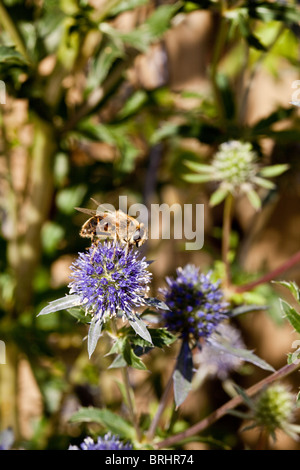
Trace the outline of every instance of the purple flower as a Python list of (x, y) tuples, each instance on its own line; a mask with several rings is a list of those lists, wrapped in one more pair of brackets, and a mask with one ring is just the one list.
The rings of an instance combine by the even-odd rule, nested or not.
[(134, 250), (129, 250), (127, 254), (125, 249), (118, 244), (114, 244), (110, 242), (104, 242), (97, 245), (93, 245), (84, 253), (80, 253), (77, 259), (71, 266), (72, 274), (69, 286), (71, 294), (79, 295), (80, 299), (80, 303), (85, 309), (86, 313), (91, 315), (97, 319), (103, 321), (116, 315), (122, 315), (131, 320), (133, 311), (141, 306), (146, 305), (145, 300), (145, 296), (149, 289), (148, 285), (151, 279), (151, 273), (147, 270), (148, 264), (145, 259), (138, 259), (138, 252)]
[(215, 283), (211, 280), (211, 273), (205, 274), (199, 272), (199, 268), (190, 264), (182, 268), (177, 268), (177, 278), (166, 278), (168, 287), (160, 290), (164, 296), (164, 300), (170, 310), (162, 313), (163, 319), (166, 327), (171, 331), (175, 333), (179, 333), (181, 338), (185, 340), (190, 339), (194, 339), (197, 343), (200, 338), (208, 338), (215, 330), (221, 321), (229, 317), (227, 310), (228, 305), (223, 299), (223, 293), (219, 286), (219, 282)]
[(75, 445), (70, 445), (68, 450), (126, 450), (132, 450), (132, 445), (128, 443), (124, 443), (119, 440), (119, 436), (113, 435), (111, 433), (107, 433), (104, 437), (98, 437), (96, 442), (90, 437), (86, 437), (79, 447)]

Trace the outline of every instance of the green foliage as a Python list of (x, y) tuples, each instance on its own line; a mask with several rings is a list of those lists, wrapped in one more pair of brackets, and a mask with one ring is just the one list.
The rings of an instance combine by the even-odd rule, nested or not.
[[(220, 261), (223, 230), (221, 212), (229, 191), (216, 186), (210, 163), (219, 145), (230, 140), (250, 142), (257, 153), (260, 170), (252, 182), (261, 188), (247, 191), (249, 201), (263, 219), (264, 210), (272, 207), (273, 196), (285, 197), (284, 183), (297, 172), (297, 157), (292, 150), (299, 140), (299, 117), (292, 103), (279, 104), (276, 99), (249, 126), (247, 115), (254, 82), (260, 71), (271, 80), (279, 79), (282, 69), (297, 75), (300, 10), (296, 2), (232, 1), (224, 9), (224, 2), (214, 0), (170, 2), (152, 2), (148, 0), (108, 1), (97, 7), (87, 1), (52, 0), (36, 1), (5, 0), (0, 3), (0, 78), (5, 84), (8, 107), (1, 105), (1, 180), (0, 210), (2, 230), (0, 241), (0, 339), (6, 342), (11, 363), (17, 367), (18, 358), (27, 358), (40, 390), (43, 408), (25, 448), (67, 447), (69, 430), (65, 423), (65, 411), (75, 396), (80, 407), (86, 398), (95, 407), (81, 407), (71, 418), (71, 424), (95, 424), (139, 445), (133, 424), (103, 406), (118, 408), (117, 398), (109, 395), (110, 404), (99, 402), (107, 397), (111, 374), (118, 368), (136, 369), (154, 392), (147, 416), (140, 416), (140, 428), (147, 434), (157, 406), (154, 397), (163, 396), (162, 384), (175, 367), (173, 375), (175, 407), (179, 407), (189, 396), (194, 370), (192, 345), (184, 342), (176, 349), (181, 340), (152, 322), (161, 319), (156, 312), (148, 322), (147, 314), (168, 309), (162, 300), (150, 297), (145, 311), (116, 332), (85, 314), (77, 295), (66, 295), (67, 269), (77, 252), (85, 250), (90, 242), (78, 236), (83, 219), (73, 209), (77, 206), (89, 206), (91, 196), (101, 201), (114, 202), (121, 193), (134, 202), (162, 202), (169, 192), (181, 203), (207, 200), (210, 204), (209, 224), (216, 225), (205, 233), (204, 261), (212, 259), (219, 263), (218, 279), (226, 280), (226, 262)], [(190, 15), (204, 10), (212, 20), (212, 38), (200, 49), (208, 62), (201, 78), (206, 84), (202, 89), (173, 87), (172, 67), (174, 59), (164, 35), (173, 28), (174, 38), (187, 23)], [(263, 309), (277, 321), (278, 296), (260, 288), (242, 293), (229, 289), (225, 291), (232, 303), (231, 320), (242, 325), (245, 316)], [(240, 285), (248, 279), (239, 264), (240, 248), (244, 256), (249, 240), (235, 212), (234, 229), (229, 236), (229, 261), (233, 284)], [(186, 429), (196, 417), (172, 410), (166, 407), (163, 430), (157, 425), (155, 440)], [(169, 274), (181, 263), (184, 255), (177, 244), (168, 261), (162, 255), (155, 277), (154, 291), (162, 282), (162, 275)], [(273, 368), (251, 351), (235, 349), (220, 340), (218, 347), (222, 354), (231, 353), (271, 373)], [(233, 435), (238, 448), (243, 440), (236, 431), (216, 427), (212, 431), (216, 437), (197, 437), (208, 446), (226, 446), (226, 439)], [(136, 58), (143, 56), (155, 70), (159, 85), (145, 85), (136, 65)], [(279, 307), (296, 332), (300, 333), (300, 316), (296, 307), (281, 299)], [(300, 302), (300, 290), (294, 281), (279, 281), (291, 293), (297, 306)], [(265, 142), (274, 142), (274, 159), (269, 166), (262, 166), (270, 155), (265, 149)], [(159, 45), (162, 54), (157, 61), (151, 59), (152, 45)], [(124, 13), (133, 16), (131, 27), (122, 28)], [(124, 383), (122, 397), (127, 413), (130, 409)], [(220, 395), (211, 397), (205, 413), (218, 402)], [(166, 256), (163, 243), (149, 247)], [(198, 253), (188, 253), (189, 259), (198, 261)], [(182, 58), (179, 54), (175, 66), (180, 68)], [(0, 404), (0, 421), (6, 411)], [(88, 355), (83, 339), (87, 333)], [(289, 356), (289, 364), (293, 363), (295, 353)], [(261, 220), (253, 218), (253, 227)], [(142, 393), (137, 383), (135, 393)], [(276, 178), (276, 184), (265, 178)], [(154, 373), (148, 373), (154, 363)], [(238, 391), (246, 399), (246, 392)], [(186, 143), (193, 144), (187, 151)]]
[(102, 425), (106, 429), (107, 429), (123, 438), (131, 439), (134, 438), (134, 430), (129, 422), (122, 418), (118, 415), (107, 409), (101, 409), (89, 407), (89, 408), (81, 407), (77, 412), (73, 414), (70, 420), (71, 423), (96, 423)]

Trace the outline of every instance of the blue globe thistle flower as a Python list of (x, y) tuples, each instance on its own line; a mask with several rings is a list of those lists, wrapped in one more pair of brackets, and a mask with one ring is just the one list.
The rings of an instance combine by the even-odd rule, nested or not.
[(139, 259), (137, 251), (131, 250), (127, 253), (121, 245), (108, 242), (97, 244), (97, 246), (93, 245), (84, 253), (79, 253), (78, 259), (70, 266), (72, 271), (71, 278), (72, 280), (69, 285), (70, 290), (70, 294), (77, 294), (80, 298), (80, 305), (84, 307), (87, 314), (102, 321), (117, 315), (122, 315), (131, 321), (133, 312), (141, 306), (146, 305), (145, 296), (149, 290), (148, 284), (151, 280), (151, 273), (147, 270), (148, 264), (145, 259)]
[(68, 450), (118, 450), (116, 451), (125, 450), (132, 450), (132, 445), (129, 443), (124, 443), (119, 440), (119, 436), (114, 435), (108, 432), (104, 437), (98, 437), (96, 442), (90, 437), (86, 437), (79, 447), (75, 445), (70, 445)]
[(228, 317), (227, 309), (228, 305), (223, 299), (223, 293), (219, 286), (220, 282), (213, 282), (211, 279), (211, 273), (205, 274), (199, 272), (199, 268), (190, 264), (183, 268), (177, 268), (177, 278), (165, 278), (169, 287), (159, 290), (164, 296), (164, 301), (170, 310), (162, 312), (162, 315), (165, 325), (169, 330), (175, 333), (179, 333), (181, 338), (185, 340), (192, 339), (197, 343), (200, 338), (208, 338), (222, 321)]
[(12, 429), (10, 428), (8, 428), (6, 429), (0, 433), (0, 451), (3, 450), (9, 450), (11, 449), (14, 442), (14, 433)]

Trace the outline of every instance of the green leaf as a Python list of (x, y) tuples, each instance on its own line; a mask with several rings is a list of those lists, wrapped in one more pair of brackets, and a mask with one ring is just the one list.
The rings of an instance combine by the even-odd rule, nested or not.
[(123, 119), (137, 112), (146, 102), (148, 98), (147, 93), (143, 90), (138, 90), (130, 97), (129, 97), (121, 111), (118, 113), (117, 118), (119, 118)]
[(251, 410), (252, 409), (254, 408), (254, 403), (250, 397), (247, 394), (244, 390), (244, 389), (239, 386), (236, 384), (234, 384), (234, 387), (237, 392), (243, 399), (243, 400)]
[(234, 416), (244, 420), (248, 419), (247, 420), (251, 418), (253, 416), (249, 413), (243, 412), (237, 410), (231, 409), (233, 410), (228, 410), (227, 413), (228, 414), (232, 416)]
[(74, 207), (79, 206), (85, 195), (87, 190), (86, 186), (83, 184), (79, 185), (62, 189), (57, 193), (56, 200), (56, 204), (60, 211), (65, 214), (70, 215), (74, 212)]
[(116, 59), (120, 58), (124, 55), (123, 51), (119, 48), (111, 41), (107, 46), (102, 49), (97, 58), (92, 59), (91, 68), (87, 78), (86, 90), (88, 91), (92, 90), (101, 85), (106, 78), (110, 70)]
[(272, 189), (276, 188), (276, 186), (273, 182), (263, 178), (256, 176), (254, 177), (253, 177), (252, 181), (259, 186), (262, 187), (266, 189)]
[(143, 362), (134, 352), (128, 340), (124, 341), (124, 342), (121, 354), (127, 365), (136, 369), (141, 370), (147, 370), (147, 368)]
[(300, 316), (298, 312), (291, 306), (286, 302), (284, 300), (280, 299), (280, 303), (281, 309), (284, 315), (288, 320), (297, 332), (300, 333)]
[(70, 294), (72, 295), (67, 295), (64, 297), (56, 300), (49, 303), (49, 305), (45, 307), (41, 310), (37, 316), (44, 315), (58, 311), (62, 310), (66, 310), (73, 307), (80, 305), (81, 305), (81, 298), (80, 296), (75, 294)]
[(15, 49), (15, 47), (11, 46), (7, 46), (1, 45), (0, 48), (0, 62), (3, 63), (12, 63), (25, 64), (28, 62), (27, 61), (22, 54)]
[(290, 165), (288, 164), (279, 164), (275, 165), (269, 166), (262, 168), (259, 172), (259, 174), (263, 177), (267, 177), (267, 178), (271, 177), (275, 177), (282, 174), (290, 168)]
[(213, 347), (221, 352), (225, 353), (229, 353), (238, 358), (244, 361), (249, 362), (265, 370), (274, 372), (274, 368), (266, 362), (254, 354), (253, 352), (246, 349), (235, 348), (224, 338), (220, 335), (215, 334), (210, 337), (208, 341)]
[(153, 307), (157, 309), (168, 310), (170, 310), (166, 303), (156, 298), (152, 297), (145, 297), (144, 300), (147, 306)]
[(150, 139), (150, 143), (151, 145), (155, 145), (167, 138), (177, 135), (180, 125), (168, 122), (164, 124), (153, 133)]
[[(171, 333), (165, 328), (149, 328), (148, 330), (151, 336), (152, 342), (154, 347), (162, 348), (165, 346), (169, 346), (175, 342), (177, 337)], [(123, 332), (129, 339), (134, 346), (138, 346), (144, 349), (149, 348), (149, 342), (145, 340), (139, 336), (135, 335), (131, 332), (132, 330), (127, 331), (127, 329)]]
[(153, 13), (147, 20), (145, 23), (147, 29), (149, 33), (149, 35), (152, 39), (158, 39), (166, 32), (170, 25), (171, 20), (183, 3), (179, 2), (172, 5), (162, 5), (155, 9)]
[(235, 308), (231, 310), (229, 315), (230, 315), (231, 318), (235, 317), (239, 315), (253, 311), (255, 311), (266, 310), (268, 307), (264, 305), (244, 305), (236, 307)]
[(76, 307), (75, 307), (67, 310), (67, 312), (77, 320), (81, 322), (82, 323), (89, 323), (92, 321), (92, 317), (90, 315), (86, 315), (84, 309)]
[(188, 168), (194, 171), (198, 172), (209, 173), (213, 173), (215, 170), (213, 166), (206, 164), (199, 163), (191, 160), (185, 160), (184, 163)]
[(193, 366), (192, 352), (187, 341), (183, 341), (177, 360), (175, 369), (173, 375), (174, 392), (174, 396), (176, 407), (179, 407), (184, 401), (192, 388)]
[(246, 194), (249, 200), (249, 201), (254, 208), (254, 209), (259, 210), (261, 207), (261, 201), (259, 196), (256, 191), (252, 189), (253, 190), (247, 191), (247, 193)]
[(196, 174), (186, 174), (182, 175), (182, 179), (187, 182), (192, 183), (202, 183), (206, 182), (211, 181), (214, 179), (212, 175), (210, 174), (198, 174), (194, 173)]
[(142, 52), (146, 52), (150, 44), (161, 37), (168, 29), (172, 18), (180, 6), (180, 2), (173, 5), (165, 5), (159, 6), (149, 18), (142, 25), (135, 29), (128, 32), (123, 32), (114, 28), (110, 24), (102, 22), (98, 25), (101, 32), (109, 36), (122, 48), (124, 43), (129, 45)]
[(272, 283), (281, 285), (288, 288), (293, 295), (297, 302), (300, 302), (300, 290), (296, 282), (290, 281), (271, 281)]
[(123, 0), (120, 2), (118, 2), (117, 6), (116, 6), (110, 11), (110, 15), (117, 15), (123, 12), (131, 10), (148, 3), (148, 0)]
[(88, 353), (90, 359), (97, 345), (100, 336), (101, 336), (103, 321), (94, 317), (91, 322), (89, 329), (88, 336)]
[(117, 368), (126, 367), (127, 363), (126, 361), (121, 354), (118, 354), (108, 368), (109, 369)]
[(71, 416), (70, 423), (79, 423), (83, 422), (90, 423), (97, 423), (101, 425), (106, 429), (111, 431), (113, 433), (118, 435), (123, 438), (135, 439), (135, 432), (130, 423), (123, 419), (123, 418), (107, 409), (101, 409), (90, 407), (82, 407), (76, 412)]
[(227, 190), (220, 187), (211, 195), (209, 202), (210, 206), (214, 207), (215, 206), (219, 204), (227, 197), (228, 193), (228, 191)]
[(140, 336), (152, 345), (152, 340), (149, 332), (146, 325), (143, 320), (140, 319), (136, 314), (132, 314), (133, 319), (131, 320), (129, 320), (129, 322), (131, 326), (139, 336)]

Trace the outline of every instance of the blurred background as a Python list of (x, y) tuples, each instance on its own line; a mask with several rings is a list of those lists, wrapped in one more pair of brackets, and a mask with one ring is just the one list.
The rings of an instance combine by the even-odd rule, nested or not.
[[(112, 359), (105, 357), (109, 343), (103, 337), (89, 362), (84, 339), (87, 329), (64, 311), (37, 318), (37, 314), (48, 302), (67, 294), (71, 262), (89, 243), (78, 235), (86, 216), (75, 211), (74, 206), (95, 208), (90, 198), (118, 206), (119, 195), (127, 195), (128, 204), (205, 204), (204, 247), (197, 251), (186, 251), (185, 240), (150, 239), (143, 248), (144, 256), (155, 261), (150, 267), (153, 274), (152, 295), (156, 296), (167, 275), (174, 275), (177, 267), (192, 262), (206, 271), (212, 267), (221, 273), (222, 204), (213, 209), (207, 205), (215, 183), (191, 184), (184, 181), (185, 159), (208, 163), (220, 143), (235, 139), (251, 142), (264, 164), (289, 163), (291, 169), (276, 179), (277, 189), (261, 191), (263, 209), (256, 213), (246, 198), (239, 198), (234, 207), (231, 252), (233, 282), (242, 284), (278, 267), (300, 249), (300, 217), (299, 110), (290, 103), (298, 99), (300, 11), (296, 1), (232, 1), (62, 0), (0, 0), (0, 78), (3, 82), (0, 109), (0, 213), (1, 219), (0, 250), (0, 339), (6, 343), (6, 364), (0, 365), (0, 431), (12, 426), (18, 446), (30, 449), (66, 449), (71, 439), (86, 435), (87, 428), (67, 422), (78, 406), (106, 406), (122, 413), (122, 398), (116, 384), (117, 370), (106, 370)], [(278, 298), (284, 291), (266, 284), (260, 286), (242, 300), (270, 306), (268, 310), (256, 311), (241, 317), (237, 322), (247, 346), (277, 369), (283, 366), (297, 336), (280, 314)], [(151, 372), (131, 371), (140, 414), (153, 413), (171, 371), (170, 358), (175, 358), (174, 350), (152, 352), (145, 360)], [(229, 398), (219, 380), (206, 381), (201, 390), (194, 390), (180, 409), (178, 430), (196, 422)], [(207, 441), (190, 444), (190, 448), (245, 448), (255, 446), (257, 433), (239, 431), (241, 423), (236, 417), (226, 417), (202, 434)], [(246, 388), (267, 374), (246, 366), (236, 380)], [(276, 445), (278, 449), (296, 449), (297, 443), (281, 434)], [(295, 266), (282, 277), (300, 282), (300, 266)], [(287, 381), (296, 392), (299, 385), (297, 374)]]

